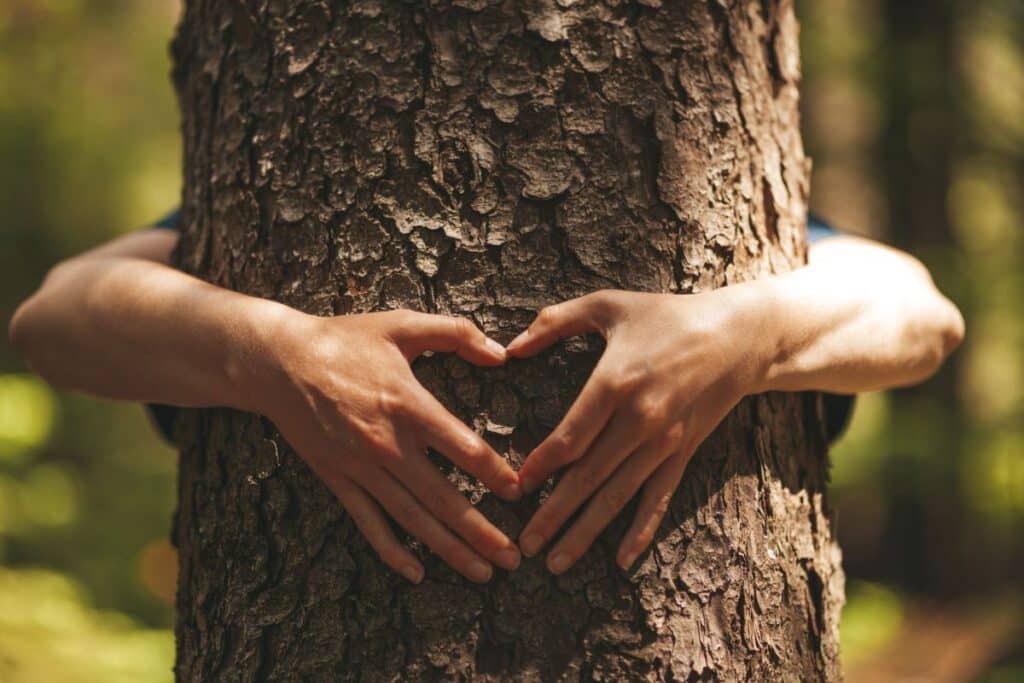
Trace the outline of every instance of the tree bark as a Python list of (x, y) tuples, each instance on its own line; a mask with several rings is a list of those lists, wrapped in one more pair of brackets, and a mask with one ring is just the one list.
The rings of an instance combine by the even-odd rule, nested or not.
[[(402, 307), (469, 316), (491, 335), (506, 342), (544, 306), (603, 287), (688, 294), (794, 268), (804, 261), (808, 167), (798, 130), (798, 29), (791, 2), (622, 0), (238, 1), (188, 0), (174, 46), (185, 146), (181, 267), (219, 285), (325, 316)], [(537, 557), (481, 586), (469, 584), (422, 551), (428, 578), (413, 587), (382, 566), (334, 499), (264, 418), (225, 410), (190, 411), (179, 421), (180, 499), (175, 535), (180, 552), (176, 672), (179, 680), (542, 681), (573, 680), (835, 680), (843, 579), (826, 509), (827, 450), (818, 395), (769, 394), (745, 399), (697, 452), (650, 550), (626, 573), (615, 567), (613, 551), (629, 520), (630, 507), (574, 569), (555, 579)], [(474, 426), (516, 465), (561, 417), (597, 360), (602, 345), (590, 338), (566, 342), (540, 357), (482, 371), (447, 355), (418, 359), (416, 375), (457, 415)], [(484, 512), (514, 538), (544, 494), (509, 505), (436, 460)]]

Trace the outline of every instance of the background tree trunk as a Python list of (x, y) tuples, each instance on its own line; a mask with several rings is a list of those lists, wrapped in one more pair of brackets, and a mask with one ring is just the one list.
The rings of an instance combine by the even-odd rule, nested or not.
[[(692, 293), (788, 269), (803, 262), (807, 167), (797, 126), (798, 33), (791, 2), (506, 0), (221, 2), (189, 0), (174, 47), (185, 142), (183, 268), (217, 284), (323, 315), (404, 307), (470, 316), (490, 334), (506, 341), (544, 305), (604, 287)], [(180, 552), (177, 673), (180, 680), (814, 680), (839, 678), (837, 647), (843, 580), (825, 509), (827, 455), (818, 396), (772, 394), (744, 400), (694, 458), (651, 550), (627, 573), (614, 566), (614, 549), (629, 517), (612, 527), (581, 563), (557, 579), (536, 558), (480, 587), (466, 582), (428, 555), (424, 584), (413, 587), (381, 566), (337, 503), (265, 419), (224, 410), (192, 411), (178, 425), (182, 454), (176, 539)], [(483, 371), (448, 356), (418, 360), (415, 371), (426, 385), (516, 464), (561, 417), (601, 352), (594, 340), (575, 340), (531, 360)], [(457, 471), (450, 474), (487, 514), (513, 536), (537, 505), (538, 496), (512, 506), (495, 499)]]

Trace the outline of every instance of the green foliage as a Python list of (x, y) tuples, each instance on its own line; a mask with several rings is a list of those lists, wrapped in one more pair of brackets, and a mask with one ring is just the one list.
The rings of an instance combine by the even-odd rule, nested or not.
[(33, 376), (3, 375), (0, 378), (0, 460), (10, 463), (21, 462), (34, 449), (38, 448), (47, 441), (52, 431), (56, 415), (56, 399), (53, 392), (44, 382)]
[(848, 667), (868, 657), (891, 641), (897, 634), (902, 624), (904, 611), (903, 600), (896, 592), (882, 585), (865, 582), (852, 582), (847, 588), (847, 601), (842, 613), (841, 632), (841, 650), (844, 667)]
[[(173, 652), (168, 582), (173, 585), (173, 559), (165, 552), (174, 504), (174, 453), (154, 434), (140, 407), (107, 403), (56, 392), (26, 373), (10, 347), (0, 342), (0, 580), (0, 680), (15, 683), (43, 681), (169, 681)], [(94, 0), (7, 0), (0, 4), (0, 231), (0, 320), (7, 321), (17, 302), (29, 294), (56, 261), (150, 221), (178, 203), (180, 146), (167, 47), (179, 6), (175, 0), (117, 3)]]
[(0, 567), (0, 679), (8, 683), (37, 683), (43, 681), (74, 681), (79, 683), (158, 682), (172, 680), (173, 634), (168, 630), (146, 628), (120, 613), (98, 610), (90, 606), (80, 587), (66, 575), (44, 570), (10, 570)]

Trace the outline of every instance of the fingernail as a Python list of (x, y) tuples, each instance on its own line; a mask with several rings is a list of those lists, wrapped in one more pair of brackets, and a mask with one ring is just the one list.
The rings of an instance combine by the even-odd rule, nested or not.
[(414, 584), (418, 584), (422, 581), (423, 575), (423, 569), (415, 565), (407, 564), (400, 567), (400, 573), (406, 578)]
[(541, 548), (543, 546), (544, 540), (541, 536), (535, 533), (530, 533), (522, 538), (520, 546), (524, 554), (528, 557), (534, 556)]
[(497, 563), (505, 569), (510, 571), (517, 569), (521, 561), (521, 555), (519, 551), (514, 545), (497, 553), (496, 558)]
[(630, 551), (620, 555), (620, 559), (619, 564), (622, 570), (628, 570), (632, 566), (636, 559), (638, 554), (636, 551)]
[(536, 481), (532, 477), (526, 476), (520, 478), (521, 487), (524, 492), (529, 493), (533, 492), (536, 486)]
[(571, 556), (563, 552), (550, 557), (548, 564), (550, 571), (556, 574), (560, 574), (569, 568), (571, 561)]
[(506, 349), (510, 348), (516, 345), (523, 343), (529, 334), (529, 330), (525, 330), (512, 340), (506, 347)]
[(501, 358), (506, 357), (506, 348), (495, 340), (488, 337), (485, 343), (486, 348), (493, 354)]
[(479, 583), (485, 583), (490, 580), (493, 572), (492, 567), (488, 564), (478, 560), (474, 560), (470, 564), (468, 568), (467, 574), (470, 579)]
[(523, 489), (518, 482), (512, 482), (505, 485), (502, 489), (502, 496), (511, 500), (516, 500), (522, 497), (523, 493)]

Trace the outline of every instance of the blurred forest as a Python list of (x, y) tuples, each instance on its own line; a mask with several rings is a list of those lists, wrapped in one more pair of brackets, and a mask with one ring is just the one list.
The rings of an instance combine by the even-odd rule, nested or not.
[[(848, 579), (848, 603), (843, 615), (843, 657), (849, 681), (1024, 681), (1024, 272), (1024, 0), (804, 0), (797, 3), (802, 24), (804, 135), (814, 166), (811, 204), (815, 212), (843, 230), (871, 236), (912, 252), (928, 265), (941, 288), (962, 307), (967, 321), (967, 341), (939, 376), (918, 388), (861, 396), (849, 431), (834, 450), (832, 501)], [(0, 346), (0, 681), (170, 681), (175, 557), (167, 539), (175, 500), (175, 453), (154, 434), (143, 409), (55, 392), (27, 372), (5, 341)], [(5, 321), (57, 260), (152, 221), (177, 203), (181, 171), (177, 111), (170, 83), (167, 45), (180, 9), (177, 0), (3, 0), (0, 13), (0, 320)]]

